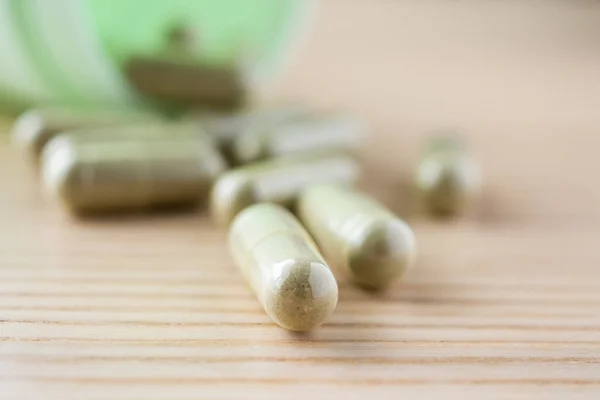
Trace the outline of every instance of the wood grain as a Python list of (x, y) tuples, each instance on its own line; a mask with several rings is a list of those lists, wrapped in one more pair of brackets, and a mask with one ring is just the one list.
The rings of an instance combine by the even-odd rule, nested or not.
[[(600, 394), (600, 188), (596, 174), (599, 169), (600, 95), (600, 5), (590, 1), (437, 1), (330, 0), (322, 2), (312, 34), (279, 84), (263, 95), (309, 102), (317, 107), (344, 106), (367, 118), (373, 127), (365, 153), (365, 188), (409, 220), (416, 232), (419, 246), (418, 266), (383, 296), (356, 290), (340, 273), (340, 306), (327, 325), (308, 335), (294, 335), (277, 328), (262, 311), (227, 255), (223, 233), (213, 226), (204, 212), (133, 216), (103, 220), (74, 221), (43, 196), (34, 172), (2, 135), (0, 153), (0, 399), (158, 399), (403, 398), (534, 399), (598, 398)], [(406, 183), (428, 130), (449, 126), (461, 129), (484, 166), (486, 185), (483, 201), (473, 215), (458, 221), (435, 222), (417, 215)]]

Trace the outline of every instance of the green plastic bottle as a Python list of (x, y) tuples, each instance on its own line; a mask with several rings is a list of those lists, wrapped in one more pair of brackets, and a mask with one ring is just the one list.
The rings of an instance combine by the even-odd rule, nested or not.
[(144, 99), (137, 95), (122, 73), (124, 64), (133, 56), (159, 56), (164, 50), (174, 29), (183, 28), (194, 37), (191, 53), (197, 62), (212, 66), (227, 66), (233, 63), (242, 64), (244, 73), (251, 88), (259, 86), (279, 71), (294, 41), (300, 36), (314, 5), (314, 0), (151, 0), (0, 0), (0, 102), (7, 108), (14, 110), (41, 103), (128, 105), (134, 107), (144, 103)]

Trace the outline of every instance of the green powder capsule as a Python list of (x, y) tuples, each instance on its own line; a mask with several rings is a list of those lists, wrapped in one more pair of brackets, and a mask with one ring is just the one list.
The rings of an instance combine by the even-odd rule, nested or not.
[(307, 331), (322, 324), (332, 313), (337, 305), (338, 295), (338, 287), (334, 276), (320, 254), (314, 242), (298, 221), (289, 211), (275, 204), (261, 203), (247, 208), (234, 219), (229, 232), (229, 248), (235, 262), (269, 316), (283, 328), (295, 331)]
[(202, 126), (221, 148), (231, 152), (231, 148), (236, 139), (241, 135), (251, 131), (282, 123), (289, 120), (294, 120), (308, 114), (306, 107), (292, 104), (282, 104), (247, 110), (234, 113), (219, 113), (212, 111), (197, 111), (188, 116), (188, 120), (196, 121)]
[(323, 184), (310, 187), (301, 194), (298, 201), (297, 210), (301, 220), (315, 239), (327, 258), (332, 264), (348, 272), (353, 280), (361, 286), (371, 289), (383, 289), (404, 273), (413, 263), (416, 251), (415, 238), (410, 227), (382, 205), (373, 199), (351, 188), (333, 184)]
[(56, 135), (47, 142), (48, 147), (53, 141), (68, 137), (68, 140), (75, 143), (96, 142), (102, 142), (113, 141), (113, 142), (126, 141), (165, 140), (171, 139), (176, 140), (188, 139), (206, 141), (213, 141), (197, 124), (186, 122), (163, 122), (159, 123), (155, 122), (149, 122), (145, 123), (139, 123), (127, 124), (109, 127), (100, 127), (84, 128), (68, 130)]
[(116, 126), (125, 124), (150, 123), (160, 123), (164, 120), (157, 115), (147, 112), (127, 110), (94, 108), (61, 107), (57, 106), (30, 110), (21, 115), (14, 124), (12, 132), (13, 141), (23, 148), (31, 157), (37, 163), (44, 147), (51, 138), (59, 133), (73, 129)]
[(60, 200), (70, 210), (77, 213), (147, 208), (159, 206), (191, 205), (199, 203), (207, 194), (212, 183), (225, 168), (224, 161), (209, 139), (182, 135), (178, 138), (143, 140), (98, 141), (79, 140), (70, 135), (63, 135), (54, 139), (45, 149), (42, 158), (42, 179), (49, 193)]
[(361, 121), (348, 115), (338, 114), (333, 114), (322, 116), (314, 116), (283, 121), (279, 123), (252, 126), (245, 132), (237, 137), (232, 146), (231, 152), (234, 162), (238, 164), (244, 164), (267, 158), (282, 157), (298, 154), (319, 151), (346, 151), (352, 153), (356, 151), (361, 144), (365, 129)]
[(145, 57), (134, 57), (126, 63), (124, 70), (125, 74), (132, 86), (142, 95), (161, 104), (185, 108), (203, 107), (228, 110), (237, 109), (246, 103), (248, 95), (248, 89), (240, 70), (233, 67), (221, 67), (201, 65), (191, 61), (187, 61)]
[(360, 168), (356, 160), (347, 155), (334, 153), (315, 155), (307, 155), (278, 159), (255, 164), (231, 170), (221, 176), (214, 186), (211, 197), (211, 210), (214, 218), (219, 225), (227, 226), (236, 215), (245, 208), (255, 203), (264, 202), (272, 202), (288, 207), (292, 206), (298, 194), (304, 189), (316, 183), (333, 182), (352, 184), (358, 179)]
[(417, 170), (415, 180), (415, 184), (420, 196), (421, 201), (425, 209), (433, 215), (442, 216), (450, 216), (463, 213), (478, 196), (481, 189), (481, 173), (478, 164), (468, 153), (463, 144), (458, 138), (450, 136), (439, 136), (431, 139), (429, 144), (425, 151)]

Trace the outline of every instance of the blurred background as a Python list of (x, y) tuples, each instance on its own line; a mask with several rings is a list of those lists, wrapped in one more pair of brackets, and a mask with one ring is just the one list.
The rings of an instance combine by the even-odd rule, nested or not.
[(410, 1), (326, 0), (321, 2), (307, 43), (296, 57), (294, 66), (286, 71), (285, 94), (301, 96), (323, 102), (350, 103), (375, 116), (398, 119), (464, 123), (468, 121), (574, 124), (592, 124), (600, 122), (600, 115), (595, 111), (600, 99), (600, 78), (597, 73), (600, 62), (599, 26), (600, 4), (595, 1), (530, 0), (526, 1)]
[[(347, 108), (369, 122), (372, 139), (366, 153), (377, 152), (376, 172), (396, 182), (397, 171), (407, 171), (419, 154), (422, 136), (433, 129), (452, 127), (462, 131), (478, 154), (484, 156), (488, 193), (500, 192), (487, 205), (489, 218), (549, 215), (571, 221), (600, 215), (596, 210), (597, 196), (577, 180), (589, 180), (588, 160), (595, 155), (597, 134), (586, 134), (600, 126), (600, 43), (600, 3), (589, 0), (470, 1), (334, 0), (313, 1), (289, 0), (144, 2), (143, 10), (136, 1), (62, 0), (58, 2), (5, 0), (0, 3), (0, 55), (1, 59), (0, 94), (6, 113), (14, 113), (32, 105), (51, 103), (114, 103), (134, 107), (144, 103), (123, 72), (128, 59), (137, 55), (162, 57), (173, 53), (167, 43), (176, 29), (187, 31), (192, 39), (184, 44), (194, 60), (209, 65), (242, 65), (252, 103), (260, 104), (281, 101), (303, 102), (315, 108)], [(577, 207), (564, 207), (533, 187), (531, 182), (550, 188), (556, 181), (572, 181), (572, 198)], [(510, 187), (494, 188), (497, 175), (511, 174)], [(555, 168), (556, 163), (569, 164), (567, 168)], [(521, 142), (527, 136), (529, 145), (524, 149)]]
[[(190, 51), (204, 62), (223, 65), (235, 58), (262, 70), (253, 89), (276, 96), (305, 99), (318, 104), (347, 104), (378, 116), (385, 112), (411, 120), (437, 120), (441, 122), (462, 122), (476, 118), (482, 120), (546, 121), (560, 123), (593, 123), (598, 121), (599, 80), (595, 77), (599, 61), (598, 38), (600, 5), (590, 0), (468, 1), (455, 2), (440, 0), (421, 1), (343, 0), (305, 1), (301, 0), (145, 1), (143, 11), (137, 1), (65, 0), (53, 1), (2, 1), (0, 55), (2, 62), (0, 92), (9, 106), (52, 101), (123, 101), (117, 96), (125, 92), (116, 83), (126, 84), (118, 74), (129, 56), (162, 53), (171, 27), (188, 28), (195, 38)], [(383, 107), (379, 104), (393, 104), (397, 107)]]
[[(584, 181), (589, 180), (589, 160), (594, 157), (600, 116), (600, 67), (600, 3), (590, 0), (466, 1), (304, 0), (150, 1), (137, 1), (60, 0), (0, 1), (0, 96), (5, 114), (15, 114), (28, 107), (41, 104), (109, 104), (126, 107), (148, 106), (148, 100), (135, 89), (125, 71), (128, 60), (135, 57), (176, 58), (182, 46), (186, 57), (202, 65), (238, 68), (248, 89), (249, 104), (270, 104), (280, 101), (304, 103), (317, 109), (346, 108), (370, 123), (370, 139), (365, 158), (377, 153), (377, 162), (369, 168), (396, 186), (402, 171), (409, 171), (420, 153), (422, 137), (432, 130), (449, 127), (461, 131), (484, 161), (488, 184), (485, 218), (512, 220), (524, 215), (575, 221), (600, 215), (596, 210), (597, 196)], [(557, 181), (571, 181), (573, 206), (568, 209), (531, 183), (551, 189)], [(496, 177), (510, 175), (510, 187), (494, 188)]]
[[(373, 123), (371, 134), (376, 137), (369, 147), (370, 167), (394, 187), (398, 187), (398, 175), (410, 172), (419, 156), (423, 137), (434, 128), (455, 126), (465, 135), (482, 162), (485, 181), (482, 222), (501, 225), (535, 223), (542, 225), (578, 226), (600, 220), (598, 184), (589, 175), (594, 169), (600, 124), (600, 41), (600, 3), (596, 1), (531, 0), (527, 1), (411, 1), (327, 0), (321, 2), (305, 46), (294, 57), (294, 63), (286, 72), (277, 93), (325, 106), (333, 104), (350, 107)], [(373, 185), (375, 191), (390, 204), (403, 203), (397, 195)]]

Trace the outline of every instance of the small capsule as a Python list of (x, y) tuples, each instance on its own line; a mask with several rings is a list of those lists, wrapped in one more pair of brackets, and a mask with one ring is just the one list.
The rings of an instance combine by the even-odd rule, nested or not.
[(312, 184), (326, 182), (337, 182), (347, 184), (351, 184), (357, 181), (360, 171), (358, 163), (351, 156), (340, 154), (323, 154), (319, 155), (305, 155), (273, 160), (255, 164), (228, 171), (219, 178), (213, 188), (211, 198), (211, 207), (213, 216), (219, 225), (226, 227), (240, 211), (254, 203), (265, 202), (277, 203), (286, 207), (291, 207), (298, 194), (304, 189)]
[(416, 251), (415, 238), (412, 230), (407, 224), (375, 200), (351, 188), (333, 184), (323, 184), (310, 187), (300, 195), (297, 207), (298, 215), (328, 259), (335, 266), (347, 271), (357, 284), (366, 288), (376, 290), (384, 288), (402, 275), (413, 263)]
[(236, 138), (247, 130), (281, 123), (285, 121), (296, 119), (309, 113), (305, 107), (289, 104), (282, 104), (273, 106), (261, 108), (235, 113), (195, 112), (188, 117), (193, 121), (197, 121), (202, 126), (221, 148), (229, 149)]
[(127, 111), (115, 109), (100, 109), (69, 107), (51, 107), (29, 110), (20, 116), (13, 126), (12, 135), (13, 141), (22, 147), (28, 152), (35, 162), (37, 162), (45, 145), (53, 136), (64, 131), (82, 128), (107, 127), (125, 124), (148, 123), (159, 123), (163, 121), (159, 116), (143, 111)]
[(76, 213), (80, 213), (147, 208), (159, 206), (194, 205), (198, 203), (206, 196), (212, 182), (225, 168), (224, 161), (208, 139), (186, 137), (148, 140), (96, 141), (83, 141), (75, 139), (69, 135), (62, 135), (52, 140), (43, 152), (42, 161), (42, 179), (49, 193), (60, 200), (67, 208)]
[(162, 140), (175, 139), (180, 140), (185, 138), (203, 140), (212, 140), (206, 134), (198, 125), (187, 122), (153, 123), (141, 123), (113, 126), (108, 128), (104, 127), (84, 128), (68, 130), (61, 133), (53, 137), (48, 143), (50, 143), (58, 137), (64, 137), (68, 136), (70, 141), (79, 143), (83, 142), (122, 141)]
[(246, 102), (248, 89), (241, 71), (233, 67), (221, 67), (209, 66), (183, 60), (163, 58), (135, 57), (126, 63), (124, 71), (129, 81), (138, 92), (150, 99), (166, 104), (189, 108), (201, 106), (212, 108), (229, 110), (238, 108)]
[(267, 158), (283, 157), (296, 154), (332, 150), (354, 152), (360, 146), (365, 128), (360, 121), (351, 116), (341, 115), (315, 116), (308, 118), (300, 118), (263, 125), (258, 125), (251, 127), (245, 132), (237, 137), (234, 142), (231, 151), (233, 159), (236, 164), (244, 164)]
[(233, 222), (229, 234), (229, 247), (234, 260), (267, 313), (277, 324), (286, 329), (296, 331), (305, 331), (321, 325), (336, 308), (338, 297), (338, 286), (333, 274), (321, 256), (312, 239), (293, 215), (283, 207), (273, 204), (263, 203), (251, 206), (238, 215)]
[(464, 212), (469, 205), (474, 201), (480, 192), (481, 182), (481, 174), (478, 164), (470, 157), (461, 141), (454, 137), (447, 136), (433, 138), (424, 154), (417, 170), (416, 179), (416, 186), (423, 204), (427, 211), (435, 215), (444, 216), (456, 215)]

